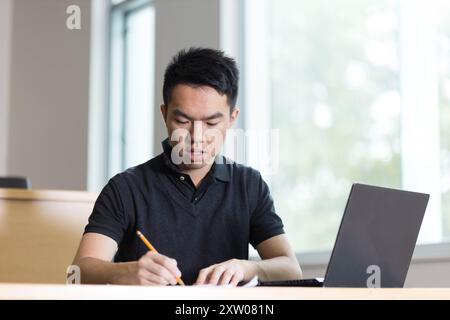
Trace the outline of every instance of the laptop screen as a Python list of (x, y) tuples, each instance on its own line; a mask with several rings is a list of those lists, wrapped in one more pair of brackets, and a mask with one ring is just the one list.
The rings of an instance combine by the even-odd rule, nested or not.
[(360, 184), (353, 184), (335, 244), (326, 273), (324, 286), (329, 287), (403, 287), (428, 201), (430, 195), (419, 193)]

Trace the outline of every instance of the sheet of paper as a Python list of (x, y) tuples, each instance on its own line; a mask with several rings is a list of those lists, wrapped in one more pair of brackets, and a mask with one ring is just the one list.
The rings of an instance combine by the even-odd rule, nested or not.
[[(251, 280), (244, 284), (239, 287), (256, 287), (258, 284), (258, 277), (256, 276), (254, 276)], [(231, 287), (231, 285), (220, 285), (222, 286), (209, 284), (205, 284), (203, 285), (195, 285), (195, 287)]]
[(250, 281), (243, 285), (241, 286), (244, 287), (256, 287), (258, 284), (258, 276), (255, 275)]

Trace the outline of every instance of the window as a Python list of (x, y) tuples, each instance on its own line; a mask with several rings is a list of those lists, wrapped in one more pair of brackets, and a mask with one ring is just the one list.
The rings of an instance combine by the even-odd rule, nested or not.
[(439, 15), (438, 16), (438, 37), (437, 42), (438, 46), (439, 72), (439, 90), (440, 112), (440, 128), (441, 150), (441, 174), (442, 178), (441, 182), (442, 192), (442, 205), (444, 224), (443, 230), (445, 239), (450, 240), (450, 4), (446, 1), (440, 1), (438, 8)]
[(111, 71), (109, 121), (109, 142), (108, 175), (111, 176), (118, 172), (146, 161), (151, 157), (153, 150), (153, 124), (154, 88), (154, 9), (149, 1), (132, 0), (128, 1), (113, 1), (111, 16)]
[[(270, 183), (277, 210), (284, 220), (287, 233), (297, 252), (320, 251), (332, 249), (352, 182), (358, 182), (432, 193), (419, 238), (419, 243), (436, 243), (450, 240), (450, 116), (450, 5), (449, 1), (367, 0), (316, 1), (298, 0), (247, 0), (245, 4), (245, 94), (246, 128), (277, 129), (279, 133), (279, 169), (264, 176)], [(255, 166), (264, 173), (270, 171), (261, 164)], [(254, 154), (256, 149), (249, 144), (248, 153)]]

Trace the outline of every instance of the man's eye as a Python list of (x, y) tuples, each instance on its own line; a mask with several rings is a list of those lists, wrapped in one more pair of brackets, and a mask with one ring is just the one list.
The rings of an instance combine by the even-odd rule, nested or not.
[(175, 123), (182, 124), (186, 124), (189, 122), (187, 121), (176, 120), (178, 119), (174, 120), (177, 122)]
[(214, 123), (208, 122), (207, 121), (207, 125), (210, 126), (216, 126), (219, 122)]

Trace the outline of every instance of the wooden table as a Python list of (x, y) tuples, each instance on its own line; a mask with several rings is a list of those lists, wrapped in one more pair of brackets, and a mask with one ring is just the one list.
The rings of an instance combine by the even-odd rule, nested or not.
[(170, 300), (317, 300), (358, 299), (356, 300), (379, 299), (395, 300), (400, 299), (441, 299), (450, 300), (450, 288), (415, 288), (393, 289), (364, 289), (342, 288), (290, 288), (270, 287), (242, 288), (206, 287), (153, 287), (106, 285), (60, 285), (51, 284), (47, 285), (37, 284), (0, 284), (0, 300), (11, 299), (105, 299), (129, 299)]

